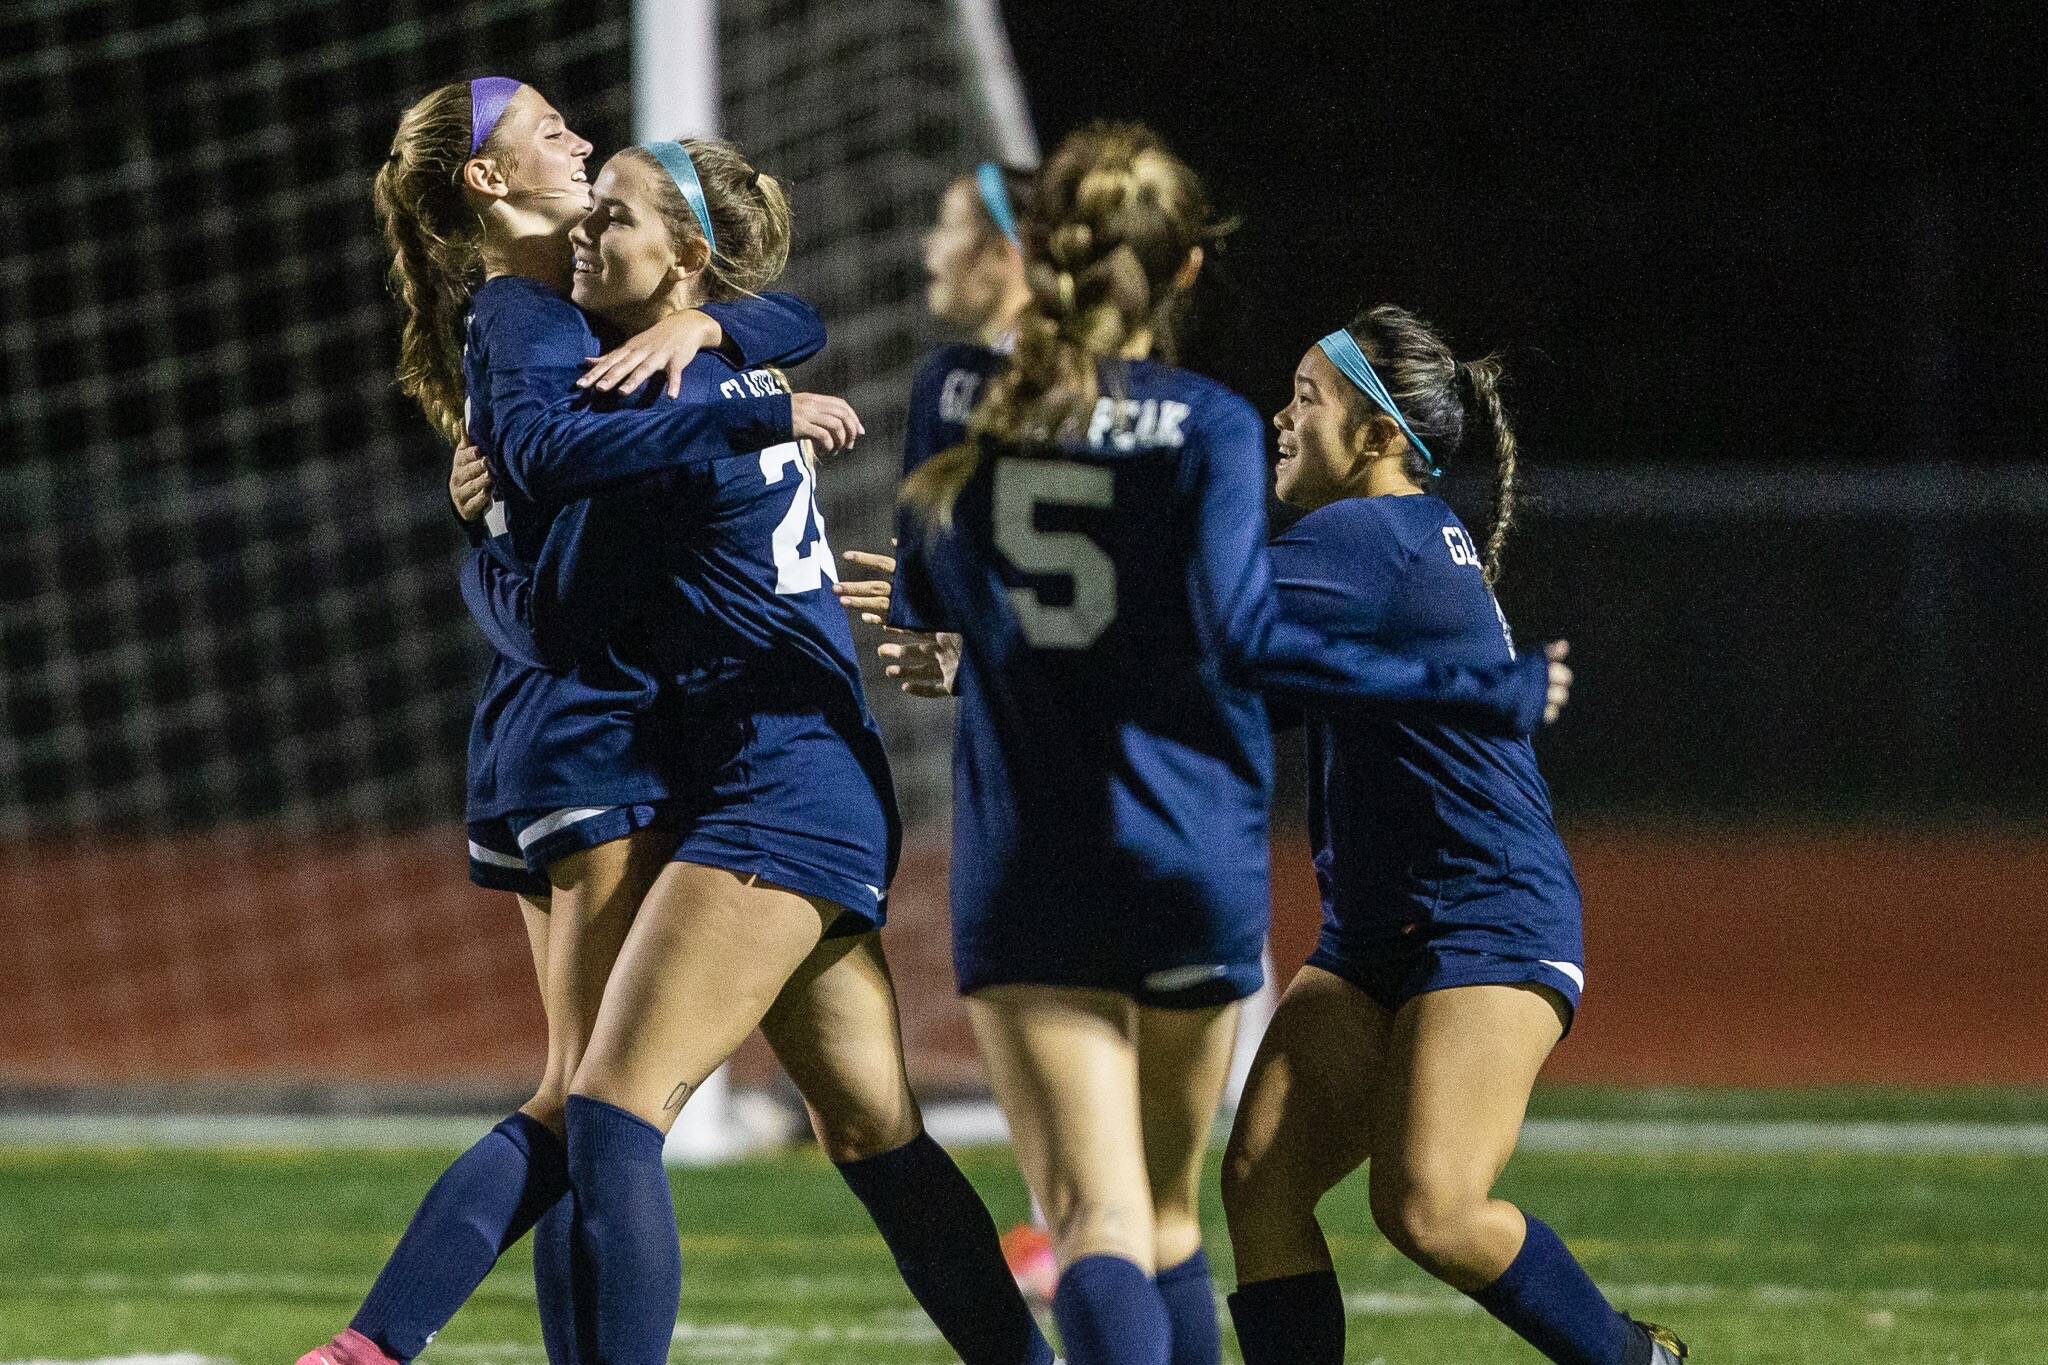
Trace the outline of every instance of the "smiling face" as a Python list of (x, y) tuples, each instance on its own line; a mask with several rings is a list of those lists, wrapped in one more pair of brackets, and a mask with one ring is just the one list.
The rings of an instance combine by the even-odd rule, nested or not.
[(942, 197), (938, 219), (923, 239), (923, 263), (928, 277), (927, 305), (935, 319), (970, 331), (1006, 321), (995, 316), (1014, 295), (1022, 295), (1022, 259), (992, 222), (971, 177), (955, 180)]
[(506, 205), (549, 229), (565, 232), (589, 209), (592, 195), (585, 163), (593, 146), (569, 129), (561, 114), (532, 86), (522, 86), (509, 101), (472, 167), (479, 162), (494, 163), (502, 182), (500, 191)]
[(1278, 431), (1280, 458), (1275, 475), (1275, 496), (1291, 506), (1311, 510), (1348, 495), (1365, 458), (1357, 401), (1348, 390), (1349, 383), (1318, 345), (1305, 352), (1294, 373), (1292, 400), (1272, 419)]
[(577, 305), (625, 329), (638, 330), (671, 311), (677, 286), (693, 279), (696, 272), (680, 259), (671, 230), (658, 208), (659, 170), (638, 157), (621, 154), (607, 160), (597, 179), (591, 211), (572, 231), (573, 267), (571, 297)]

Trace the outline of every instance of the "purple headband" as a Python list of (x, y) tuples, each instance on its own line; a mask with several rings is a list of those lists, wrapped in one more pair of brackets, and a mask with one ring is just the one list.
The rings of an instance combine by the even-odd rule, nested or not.
[(501, 118), (507, 104), (523, 83), (513, 79), (496, 76), (489, 76), (470, 80), (470, 89), (472, 104), (472, 156), (477, 154)]

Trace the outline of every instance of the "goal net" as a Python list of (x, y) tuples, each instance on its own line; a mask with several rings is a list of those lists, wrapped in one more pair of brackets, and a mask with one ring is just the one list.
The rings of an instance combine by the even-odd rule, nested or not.
[[(541, 86), (603, 153), (630, 139), (632, 19), (623, 7), (503, 0), (469, 6), (229, 0), (171, 10), (133, 0), (31, 0), (0, 23), (0, 139), (13, 192), (0, 205), (8, 453), (0, 468), (0, 925), (12, 950), (0, 956), (0, 1098), (150, 1093), (199, 1104), (413, 1102), (418, 1095), (498, 1097), (532, 1084), (542, 1029), (525, 940), (509, 898), (468, 887), (460, 819), (466, 725), (484, 655), (453, 588), (459, 541), (445, 505), (446, 452), (390, 381), (396, 330), (367, 192), (402, 107), (442, 80), (499, 71)], [(885, 544), (903, 399), (926, 331), (917, 241), (945, 180), (995, 150), (963, 18), (988, 9), (929, 0), (729, 0), (717, 10), (724, 131), (794, 189), (799, 237), (788, 284), (819, 302), (834, 342), (804, 384), (852, 398), (872, 432), (859, 457), (828, 470), (827, 511), (840, 547)], [(898, 706), (875, 679), (909, 814), (920, 830), (942, 829), (949, 708)], [(941, 951), (901, 972), (915, 1047), (931, 1040), (938, 1079), (966, 1079), (964, 1036), (949, 1034), (950, 974)], [(900, 944), (930, 941), (943, 889), (927, 856), (913, 869)]]

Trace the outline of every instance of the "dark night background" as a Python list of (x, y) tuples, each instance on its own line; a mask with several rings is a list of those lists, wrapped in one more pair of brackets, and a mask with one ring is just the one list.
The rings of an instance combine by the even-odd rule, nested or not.
[[(1465, 357), (1501, 350), (1530, 493), (1500, 595), (1523, 643), (1569, 636), (1582, 677), (1577, 709), (1542, 750), (1565, 816), (1694, 821), (2037, 819), (2048, 812), (2048, 535), (2040, 24), (2031, 7), (1290, 5), (1009, 0), (1004, 15), (1043, 146), (1092, 117), (1138, 117), (1160, 128), (1243, 224), (1206, 277), (1188, 359), (1272, 412), (1303, 349), (1366, 303), (1394, 300), (1435, 321)], [(316, 822), (417, 823), (451, 810), (478, 659), (447, 573), (455, 536), (439, 512), (446, 457), (389, 380), (393, 322), (363, 185), (387, 147), (394, 110), (451, 75), (509, 69), (547, 89), (601, 149), (621, 145), (630, 120), (628, 5), (517, 0), (491, 9), (281, 0), (274, 6), (50, 5), (0, 17), (0, 105), (8, 120), (0, 220), (7, 407), (0, 445), (0, 805), (0, 828), (144, 827), (297, 814)], [(724, 92), (727, 128), (774, 171), (798, 175), (800, 254), (838, 269), (793, 269), (839, 338), (805, 382), (854, 393), (887, 428), (924, 328), (867, 321), (872, 270), (825, 223), (889, 244), (888, 285), (915, 290), (914, 244), (933, 207), (921, 194), (861, 197), (896, 157), (936, 193), (967, 140), (945, 120), (883, 108), (819, 123), (812, 96), (888, 44), (899, 64), (955, 80), (941, 0), (894, 5), (891, 31), (850, 0), (730, 0), (721, 20), (729, 56), (776, 75)], [(859, 516), (831, 511), (842, 550), (884, 524), (886, 466)], [(1488, 472), (1450, 459), (1449, 496), (1478, 528)]]
[(1229, 246), (1194, 359), (1272, 408), (1300, 351), (1366, 302), (1397, 301), (1438, 322), (1463, 355), (1502, 347), (1522, 388), (1516, 410), (1535, 459), (1595, 463), (1684, 460), (1895, 464), (1910, 460), (2037, 461), (2048, 381), (2038, 180), (2043, 47), (2035, 20), (1999, 17), (1999, 6), (1177, 4), (1008, 4), (1012, 42), (1045, 147), (1090, 117), (1135, 117), (1156, 125), (1245, 223)]
[[(1513, 544), (1501, 596), (1524, 641), (1571, 636), (1581, 661), (1581, 701), (1602, 713), (1545, 738), (1545, 759), (1567, 812), (1693, 818), (1965, 817), (2043, 809), (2048, 745), (2038, 613), (2048, 595), (2043, 537), (2042, 48), (2034, 21), (1992, 7), (1010, 4), (1011, 39), (1047, 150), (1069, 129), (1096, 116), (1152, 122), (1203, 173), (1224, 209), (1244, 216), (1207, 290), (1189, 361), (1245, 391), (1267, 413), (1304, 348), (1366, 303), (1396, 301), (1434, 320), (1464, 357), (1500, 350), (1534, 504)], [(1595, 514), (1571, 497), (1635, 467), (1676, 463), (1695, 468), (1660, 491), (1627, 492)], [(1855, 481), (1881, 504), (1901, 484), (1900, 505), (1856, 518), (1827, 508)], [(1467, 520), (1483, 517), (1487, 469), (1452, 482)], [(1693, 514), (1704, 501), (1755, 510), (1711, 519)]]

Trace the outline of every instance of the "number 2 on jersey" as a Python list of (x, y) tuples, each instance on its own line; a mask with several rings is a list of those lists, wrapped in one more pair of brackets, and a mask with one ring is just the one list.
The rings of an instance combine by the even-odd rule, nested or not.
[(1037, 529), (1036, 514), (1041, 505), (1108, 509), (1113, 503), (1113, 473), (1108, 468), (1063, 461), (1007, 459), (997, 461), (993, 473), (993, 537), (997, 549), (1022, 573), (1066, 577), (1072, 582), (1072, 602), (1064, 606), (1047, 606), (1037, 588), (1013, 587), (1008, 592), (1027, 642), (1038, 648), (1085, 649), (1095, 642), (1116, 616), (1117, 598), (1114, 563), (1088, 535), (1075, 531), (1047, 532)]
[[(810, 462), (805, 458), (800, 443), (788, 442), (762, 451), (759, 457), (762, 476), (769, 485), (779, 484), (792, 463), (796, 468), (799, 480), (790, 507), (774, 529), (771, 539), (773, 558), (777, 570), (776, 591), (778, 595), (794, 595), (818, 590), (826, 579), (837, 582), (836, 568), (821, 514), (816, 507), (814, 481)], [(817, 533), (807, 553), (803, 547), (804, 531), (814, 522)]]

